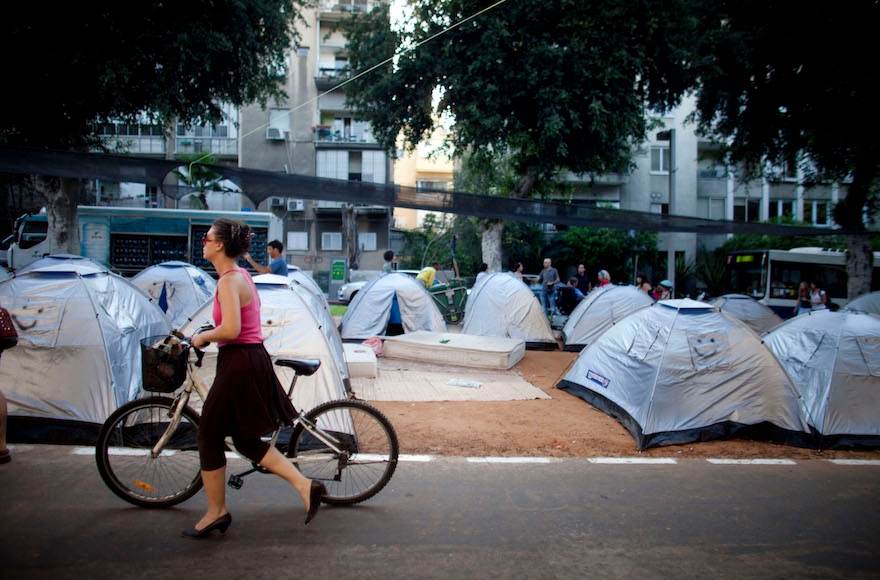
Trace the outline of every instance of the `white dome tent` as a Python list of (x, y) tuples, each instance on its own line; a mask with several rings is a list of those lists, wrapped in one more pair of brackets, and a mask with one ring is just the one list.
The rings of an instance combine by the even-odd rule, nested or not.
[(773, 310), (750, 297), (742, 294), (728, 294), (711, 300), (709, 303), (728, 315), (736, 317), (760, 335), (781, 324), (783, 320)]
[(15, 274), (22, 274), (28, 271), (66, 264), (73, 264), (84, 265), (92, 267), (102, 271), (110, 271), (107, 266), (85, 256), (70, 254), (50, 254), (27, 264), (15, 270)]
[(570, 315), (563, 329), (564, 341), (562, 350), (578, 352), (592, 342), (606, 330), (633, 312), (653, 304), (655, 299), (634, 286), (620, 286), (612, 284), (592, 291), (585, 296)]
[(18, 346), (4, 352), (0, 366), (0, 380), (9, 404), (10, 435), (20, 442), (42, 442), (93, 443), (101, 423), (119, 406), (135, 398), (141, 389), (141, 339), (169, 333), (171, 328), (158, 306), (128, 280), (115, 274), (88, 265), (69, 262), (21, 273), (0, 283), (0, 303), (11, 313), (19, 334)]
[(631, 314), (609, 329), (580, 353), (574, 365), (558, 386), (618, 419), (633, 435), (640, 449), (657, 446), (725, 438), (743, 434), (801, 445), (813, 443), (796, 389), (783, 368), (751, 329), (706, 303), (683, 299), (662, 301)]
[(180, 261), (168, 261), (148, 267), (132, 277), (131, 281), (154, 300), (164, 312), (172, 328), (178, 328), (203, 304), (212, 298), (216, 289), (216, 281), (205, 271), (191, 264)]
[(316, 295), (311, 287), (294, 278), (280, 276), (272, 274), (263, 274), (252, 277), (258, 289), (275, 285), (287, 285), (301, 297), (307, 304), (319, 327), (326, 337), (347, 391), (351, 391), (350, 376), (345, 358), (343, 344), (334, 320), (326, 300), (322, 294)]
[(433, 299), (421, 283), (408, 275), (397, 272), (393, 272), (380, 275), (372, 280), (359, 291), (349, 306), (340, 324), (340, 333), (342, 340), (365, 340), (373, 336), (385, 335), (391, 314), (392, 305), (396, 295), (400, 311), (401, 321), (405, 334), (421, 330), (429, 332), (447, 332), (446, 324)]
[(857, 297), (851, 301), (845, 306), (845, 310), (859, 311), (874, 314), (880, 315), (880, 291), (875, 291)]
[(865, 447), (880, 448), (880, 317), (859, 311), (839, 311), (821, 310), (790, 319), (763, 337), (764, 343), (786, 369), (804, 400), (809, 424), (819, 434), (821, 448)]
[(302, 270), (294, 266), (288, 266), (288, 277), (293, 284), (302, 287), (321, 299), (327, 308), (329, 308), (329, 303), (327, 302), (327, 298), (315, 279), (310, 275), (306, 273)]
[(543, 308), (529, 288), (510, 272), (495, 272), (483, 277), (480, 283), (473, 288), (468, 299), (461, 334), (519, 339), (525, 341), (527, 349), (556, 350), (559, 346)]
[[(316, 358), (322, 361), (320, 369), (313, 375), (299, 378), (292, 399), (296, 409), (306, 411), (323, 402), (347, 397), (343, 373), (338, 364), (334, 349), (313, 311), (313, 303), (303, 297), (300, 291), (293, 289), (288, 278), (275, 275), (262, 275), (254, 278), (261, 305), (261, 323), (265, 346), (271, 357)], [(200, 327), (207, 324), (213, 325), (212, 310), (214, 301), (207, 301), (180, 330), (186, 336), (190, 336)], [(202, 372), (209, 383), (213, 382), (216, 366), (217, 344), (207, 346)], [(289, 368), (274, 366), (280, 382), (285, 389), (289, 386), (292, 372)], [(191, 401), (194, 406), (199, 406), (199, 402)]]

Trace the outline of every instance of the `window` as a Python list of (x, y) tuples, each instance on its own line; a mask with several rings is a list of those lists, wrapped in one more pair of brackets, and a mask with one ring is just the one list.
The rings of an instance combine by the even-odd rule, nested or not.
[(358, 232), (358, 244), (361, 251), (377, 251), (377, 233), (373, 232)]
[(756, 200), (744, 200), (742, 201), (738, 201), (734, 206), (734, 221), (749, 222), (756, 222), (760, 220), (760, 202)]
[(309, 243), (308, 232), (287, 232), (287, 242), (286, 246), (288, 250), (309, 250)]
[(416, 181), (416, 186), (418, 190), (429, 191), (451, 191), (451, 182), (447, 181)]
[(782, 217), (786, 216), (790, 217), (794, 216), (794, 201), (771, 200), (769, 204), (769, 218)]
[(651, 146), (651, 171), (659, 173), (669, 173), (669, 148), (660, 146)]
[(651, 213), (659, 215), (669, 215), (669, 205), (665, 203), (659, 204), (661, 203), (651, 203)]
[(804, 201), (804, 221), (819, 226), (825, 226), (829, 225), (828, 214), (828, 202), (820, 201)]
[(341, 232), (324, 232), (322, 235), (322, 245), (321, 249), (327, 251), (342, 251), (342, 236)]
[(270, 109), (269, 114), (269, 128), (279, 129), (279, 135), (284, 135), (285, 132), (289, 132), (290, 128), (290, 112), (286, 109)]

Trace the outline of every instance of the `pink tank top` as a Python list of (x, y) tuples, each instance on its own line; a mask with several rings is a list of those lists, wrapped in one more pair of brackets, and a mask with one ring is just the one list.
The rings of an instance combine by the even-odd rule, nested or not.
[[(242, 269), (236, 269), (224, 273), (221, 277), (231, 272), (237, 271), (242, 273), (248, 282), (252, 290), (253, 298), (249, 304), (241, 308), (241, 328), (239, 336), (235, 339), (224, 343), (218, 343), (219, 348), (228, 344), (259, 344), (263, 342), (263, 338), (261, 330), (260, 307), (260, 302), (259, 297), (252, 279), (246, 270)], [(213, 309), (212, 313), (215, 325), (219, 327), (222, 322), (222, 311), (216, 292), (213, 301)]]

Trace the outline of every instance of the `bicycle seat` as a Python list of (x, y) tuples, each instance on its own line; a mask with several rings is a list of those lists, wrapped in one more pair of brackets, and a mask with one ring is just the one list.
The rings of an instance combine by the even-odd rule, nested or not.
[(298, 375), (307, 376), (314, 374), (321, 365), (321, 361), (318, 359), (300, 359), (280, 358), (275, 361), (276, 365), (292, 368)]

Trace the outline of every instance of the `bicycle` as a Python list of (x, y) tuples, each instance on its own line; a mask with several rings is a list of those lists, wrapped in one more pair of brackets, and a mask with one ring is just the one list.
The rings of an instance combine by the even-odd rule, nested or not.
[[(192, 346), (191, 339), (175, 337), (153, 337), (142, 340), (143, 384), (145, 392), (169, 394), (179, 390), (174, 397), (153, 394), (122, 405), (102, 424), (96, 444), (96, 461), (101, 478), (114, 494), (131, 504), (147, 508), (168, 508), (195, 496), (202, 486), (196, 436), (200, 415), (188, 404), (194, 390), (204, 402), (209, 388), (201, 370), (204, 352)], [(280, 425), (264, 439), (276, 446), (306, 477), (323, 482), (328, 492), (321, 500), (327, 504), (348, 505), (362, 502), (374, 496), (386, 486), (395, 471), (399, 453), (398, 438), (391, 423), (379, 410), (362, 401), (350, 398), (325, 402), (305, 413), (297, 410), (298, 416), (291, 425)], [(286, 395), (291, 396), (298, 377), (313, 375), (320, 368), (321, 360), (280, 358), (274, 364), (292, 369), (294, 373)], [(245, 476), (255, 472), (270, 473), (252, 461), (250, 470), (230, 476), (227, 485), (240, 490)], [(231, 440), (227, 438), (227, 446), (240, 457)]]

